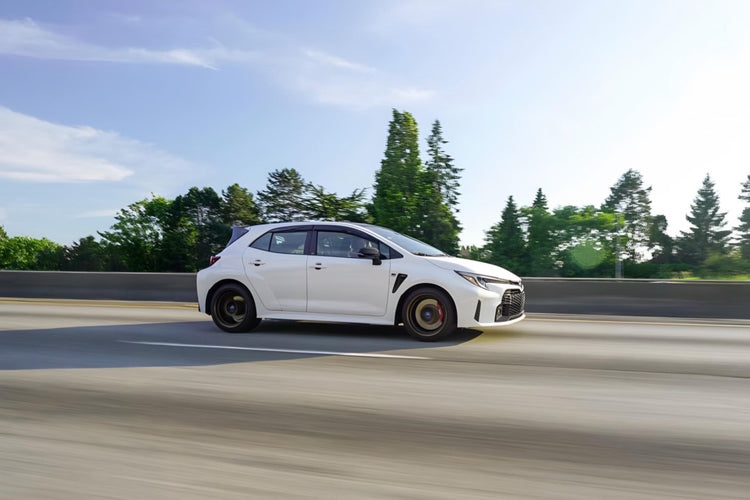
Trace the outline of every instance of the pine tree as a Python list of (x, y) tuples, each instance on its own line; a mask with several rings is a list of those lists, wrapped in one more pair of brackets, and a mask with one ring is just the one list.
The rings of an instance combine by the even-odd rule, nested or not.
[(66, 270), (75, 271), (105, 271), (106, 259), (105, 250), (102, 244), (97, 241), (92, 234), (84, 238), (80, 238), (78, 242), (74, 242), (70, 247), (65, 247), (64, 252), (65, 264)]
[(501, 266), (517, 274), (526, 274), (524, 263), (526, 249), (520, 222), (520, 214), (512, 196), (510, 196), (502, 213), (501, 221), (497, 223), (487, 232), (485, 249), (488, 256), (488, 262)]
[(434, 121), (432, 128), (431, 133), (427, 140), (428, 149), (427, 150), (428, 159), (425, 163), (426, 170), (433, 173), (435, 185), (444, 203), (453, 211), (457, 211), (456, 207), (458, 203), (460, 172), (464, 170), (453, 165), (453, 158), (444, 151), (443, 146), (449, 142), (443, 138), (442, 127), (438, 119)]
[(420, 223), (421, 231), (421, 238), (426, 242), (450, 254), (456, 255), (459, 251), (458, 238), (461, 227), (456, 215), (459, 194), (458, 189), (461, 169), (453, 166), (453, 158), (443, 150), (443, 145), (449, 142), (443, 139), (441, 123), (437, 120), (433, 124), (431, 135), (427, 139), (427, 148), (428, 159), (425, 163), (422, 186), (420, 194), (423, 201), (421, 210), (424, 217)]
[(546, 197), (540, 187), (531, 207), (521, 210), (525, 213), (528, 224), (528, 236), (527, 253), (528, 261), (526, 267), (528, 276), (551, 276), (554, 271), (554, 254), (556, 247), (553, 231), (554, 219), (549, 211)]
[(423, 169), (418, 148), (418, 130), (416, 122), (411, 114), (393, 109), (393, 116), (390, 122), (385, 154), (380, 168), (376, 173), (372, 202), (368, 208), (374, 223), (417, 238), (422, 237), (420, 210), (422, 203), (420, 195), (420, 185), (423, 178), (421, 174)]
[(680, 255), (683, 261), (690, 264), (701, 264), (711, 253), (718, 254), (726, 253), (728, 238), (732, 231), (722, 229), (726, 224), (725, 220), (726, 212), (720, 212), (719, 198), (714, 188), (714, 184), (707, 174), (691, 207), (691, 214), (686, 217), (692, 226), (688, 232), (681, 232), (681, 237), (679, 241)]
[(619, 216), (615, 219), (618, 221), (614, 229), (616, 233), (614, 237), (621, 240), (613, 247), (618, 248), (620, 254), (634, 261), (640, 260), (650, 241), (651, 207), (650, 195), (651, 187), (644, 188), (641, 174), (636, 170), (628, 169), (611, 188), (611, 193), (605, 201), (602, 208), (605, 212), (612, 212)]
[(325, 221), (337, 221), (366, 222), (366, 217), (364, 203), (365, 189), (355, 189), (350, 196), (340, 197), (336, 194), (326, 192), (323, 186), (309, 184), (307, 188), (308, 195), (304, 205), (305, 211), (311, 219)]
[(253, 225), (261, 223), (261, 217), (253, 195), (245, 188), (236, 183), (227, 187), (227, 189), (222, 191), (222, 197), (220, 202), (222, 217), (225, 223), (231, 226), (238, 225)]
[(263, 218), (267, 222), (278, 222), (301, 221), (309, 218), (304, 208), (306, 200), (308, 185), (296, 169), (285, 168), (281, 170), (275, 170), (269, 174), (266, 189), (258, 192), (258, 200)]
[(735, 228), (738, 234), (738, 244), (742, 258), (750, 260), (750, 174), (747, 179), (742, 185), (741, 195), (739, 195), (739, 199), (748, 203), (748, 206), (744, 208), (740, 217), (740, 225)]
[(658, 264), (671, 263), (673, 259), (674, 239), (666, 233), (668, 225), (667, 218), (663, 215), (655, 215), (652, 219), (650, 230), (649, 245), (653, 252), (651, 261)]

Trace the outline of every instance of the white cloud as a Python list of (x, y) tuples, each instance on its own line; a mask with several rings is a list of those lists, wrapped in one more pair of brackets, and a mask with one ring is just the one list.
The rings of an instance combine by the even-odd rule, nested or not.
[(297, 88), (310, 96), (319, 103), (358, 109), (364, 109), (377, 106), (397, 107), (411, 105), (431, 98), (436, 94), (432, 90), (409, 88), (400, 88), (382, 83), (363, 80), (333, 80), (316, 77), (316, 75), (298, 75), (296, 82)]
[(320, 51), (312, 49), (304, 49), (303, 52), (310, 60), (314, 61), (338, 68), (339, 68), (361, 72), (375, 72), (374, 68), (358, 63), (349, 61), (345, 59)]
[(30, 19), (18, 20), (0, 20), (0, 54), (5, 54), (43, 59), (135, 63), (176, 64), (216, 69), (219, 63), (226, 61), (234, 62), (251, 60), (257, 55), (252, 51), (230, 50), (218, 44), (211, 48), (156, 50), (135, 47), (115, 48), (87, 43), (43, 28)]
[(88, 211), (81, 213), (76, 216), (78, 218), (111, 218), (115, 216), (119, 213), (120, 209), (104, 209), (100, 210), (96, 210)]
[(122, 181), (132, 176), (137, 171), (149, 171), (157, 178), (165, 172), (186, 168), (186, 162), (143, 142), (121, 136), (115, 132), (105, 131), (83, 126), (76, 127), (56, 124), (25, 115), (0, 106), (0, 178), (31, 182), (69, 182)]
[[(301, 47), (283, 36), (259, 31), (244, 21), (233, 19), (224, 26), (228, 37), (234, 39), (235, 48), (230, 48), (214, 38), (209, 38), (211, 46), (199, 48), (175, 48), (167, 50), (156, 50), (140, 47), (109, 47), (91, 43), (42, 27), (30, 19), (18, 20), (0, 20), (0, 54), (55, 60), (161, 64), (168, 64), (217, 69), (223, 64), (237, 64), (248, 65), (293, 91), (300, 92), (318, 103), (361, 109), (377, 106), (401, 106), (432, 98), (434, 91), (394, 83), (394, 78), (370, 66), (310, 47)], [(246, 48), (264, 46), (262, 50)]]

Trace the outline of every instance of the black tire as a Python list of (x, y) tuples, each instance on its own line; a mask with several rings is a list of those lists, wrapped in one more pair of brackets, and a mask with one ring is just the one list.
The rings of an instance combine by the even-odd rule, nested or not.
[(403, 303), (402, 310), (402, 318), (405, 329), (410, 336), (422, 341), (437, 341), (447, 337), (456, 331), (456, 314), (450, 297), (445, 293), (437, 289), (424, 287), (416, 289), (409, 293)]
[(260, 322), (256, 315), (256, 310), (254, 302), (250, 294), (246, 288), (238, 284), (225, 284), (215, 291), (212, 297), (211, 304), (211, 316), (214, 322), (220, 329), (230, 333), (240, 333), (249, 331), (256, 327)]

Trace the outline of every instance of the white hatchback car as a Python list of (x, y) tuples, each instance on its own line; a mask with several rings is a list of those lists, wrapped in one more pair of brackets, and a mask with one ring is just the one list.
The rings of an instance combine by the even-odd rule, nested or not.
[(426, 244), (386, 228), (366, 224), (342, 222), (295, 222), (236, 227), (226, 248), (211, 260), (211, 265), (197, 274), (197, 288), (200, 310), (210, 315), (217, 326), (228, 333), (250, 331), (263, 319), (303, 320), (391, 325), (403, 324), (408, 334), (420, 340), (431, 341), (445, 338), (459, 328), (482, 328), (513, 324), (524, 318), (525, 294), (520, 278), (499, 266), (448, 256)]

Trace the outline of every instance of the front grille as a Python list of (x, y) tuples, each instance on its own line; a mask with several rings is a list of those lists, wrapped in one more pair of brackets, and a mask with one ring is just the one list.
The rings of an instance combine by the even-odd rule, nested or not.
[(511, 290), (507, 290), (503, 295), (501, 304), (497, 307), (495, 317), (495, 322), (500, 322), (507, 321), (518, 318), (524, 313), (525, 303), (525, 294), (522, 290), (513, 289)]

